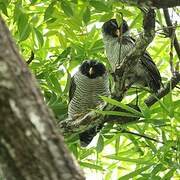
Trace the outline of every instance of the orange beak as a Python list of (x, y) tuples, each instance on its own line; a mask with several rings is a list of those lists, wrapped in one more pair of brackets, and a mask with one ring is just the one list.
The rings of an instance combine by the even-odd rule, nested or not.
[(90, 66), (89, 73), (91, 76), (94, 72), (93, 68), (91, 67)]

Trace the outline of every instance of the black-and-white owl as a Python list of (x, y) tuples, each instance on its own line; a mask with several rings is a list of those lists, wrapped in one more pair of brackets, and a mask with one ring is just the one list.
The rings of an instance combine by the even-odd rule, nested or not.
[[(68, 113), (68, 117), (74, 119), (80, 115), (84, 114), (88, 112), (92, 109), (94, 109), (103, 102), (100, 96), (110, 96), (109, 84), (109, 80), (107, 72), (105, 67), (101, 62), (94, 60), (87, 60), (83, 62), (79, 68), (78, 72), (72, 77), (70, 89), (69, 94), (69, 100)], [(84, 132), (79, 134), (81, 145), (82, 146), (87, 146), (91, 141), (96, 134), (98, 129), (99, 128), (95, 127)]]
[[(115, 72), (115, 70), (120, 61), (124, 59), (129, 52), (135, 47), (135, 40), (130, 36), (129, 35), (129, 28), (126, 21), (124, 20), (123, 20), (121, 25), (119, 28), (117, 22), (115, 19), (111, 19), (103, 24), (102, 29), (103, 40), (105, 47), (106, 54), (109, 62), (112, 68), (113, 72)], [(134, 84), (134, 85), (138, 85), (142, 87), (149, 87), (150, 90), (155, 93), (160, 89), (161, 85), (161, 76), (158, 69), (150, 56), (147, 51), (145, 51), (138, 61), (138, 63), (131, 69), (126, 78), (125, 83), (125, 87), (129, 87)]]

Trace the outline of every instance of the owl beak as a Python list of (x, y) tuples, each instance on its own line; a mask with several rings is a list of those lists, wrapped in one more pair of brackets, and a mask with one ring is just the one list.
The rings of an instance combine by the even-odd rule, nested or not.
[(90, 75), (94, 74), (94, 71), (92, 67), (90, 67), (89, 72)]
[(120, 29), (118, 29), (116, 30), (116, 34), (119, 38), (121, 36), (121, 32)]

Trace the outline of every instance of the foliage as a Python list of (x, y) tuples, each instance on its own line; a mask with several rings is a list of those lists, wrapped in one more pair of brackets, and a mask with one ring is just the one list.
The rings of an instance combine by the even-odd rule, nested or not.
[[(101, 26), (103, 22), (113, 17), (119, 17), (118, 13), (122, 13), (130, 26), (132, 34), (136, 38), (142, 30), (142, 13), (135, 7), (131, 7), (116, 1), (110, 0), (106, 1), (94, 0), (48, 0), (44, 1), (36, 0), (0, 0), (0, 7), (1, 13), (6, 21), (23, 57), (27, 61), (33, 51), (35, 57), (29, 65), (29, 67), (36, 77), (39, 83), (45, 99), (50, 108), (54, 111), (57, 119), (61, 120), (66, 117), (67, 111), (69, 82), (71, 77), (76, 70), (78, 65), (85, 59), (97, 59), (105, 63), (109, 67), (105, 54), (101, 34)], [(79, 147), (76, 135), (66, 139), (67, 144), (78, 160), (80, 164), (85, 171), (87, 177), (94, 177), (101, 179), (139, 179), (172, 179), (170, 178), (178, 179), (178, 173), (180, 167), (179, 160), (180, 138), (179, 134), (180, 106), (179, 91), (177, 88), (149, 109), (145, 105), (143, 101), (149, 92), (141, 90), (139, 93), (139, 100), (142, 113), (133, 112), (141, 117), (139, 123), (133, 123), (121, 126), (117, 125), (107, 124), (102, 130), (88, 148)], [(162, 28), (165, 24), (163, 14), (161, 10), (156, 10), (157, 15), (156, 29), (162, 29), (157, 31), (156, 37), (149, 47), (148, 50), (160, 70), (164, 84), (171, 76), (170, 67), (169, 63), (170, 39), (158, 33), (163, 32)], [(121, 106), (130, 102), (135, 103), (135, 89), (131, 88), (122, 102), (118, 104), (112, 101), (110, 103)], [(158, 142), (132, 134), (122, 130), (124, 129), (156, 139)], [(179, 9), (175, 8), (172, 12), (174, 18), (178, 15)], [(177, 63), (178, 59), (175, 51), (173, 61)], [(177, 35), (179, 39), (179, 27), (177, 27)]]

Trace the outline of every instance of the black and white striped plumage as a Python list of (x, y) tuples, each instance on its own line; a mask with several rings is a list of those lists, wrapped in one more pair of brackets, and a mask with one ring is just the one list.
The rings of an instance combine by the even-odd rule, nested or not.
[[(128, 34), (129, 29), (126, 21), (124, 20), (123, 19), (121, 27), (118, 27), (118, 25), (115, 19), (111, 19), (103, 24), (102, 29), (103, 39), (105, 47), (107, 57), (114, 73), (116, 67), (119, 63), (119, 61), (123, 60), (130, 51), (134, 48), (135, 44), (135, 40), (131, 37)], [(145, 52), (138, 62), (128, 74), (128, 75), (125, 82), (125, 87), (129, 87), (134, 84), (139, 85), (144, 87), (148, 86), (149, 87), (151, 91), (156, 92), (160, 89), (161, 85), (161, 77), (158, 69), (150, 56), (146, 50)]]
[[(78, 71), (73, 77), (71, 81), (71, 84), (69, 94), (69, 98), (70, 100), (68, 108), (68, 115), (70, 118), (74, 118), (78, 117), (78, 116), (86, 113), (92, 109), (95, 109), (98, 104), (102, 103), (102, 99), (98, 95), (104, 96), (108, 96), (110, 95), (109, 86), (109, 81), (105, 66), (101, 63), (97, 61), (93, 60), (87, 60), (82, 63)], [(88, 130), (80, 134), (80, 141), (82, 146), (87, 146), (91, 141), (97, 132), (96, 127)]]

